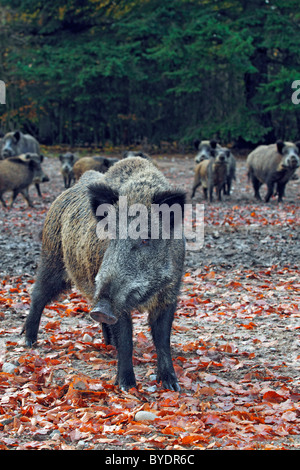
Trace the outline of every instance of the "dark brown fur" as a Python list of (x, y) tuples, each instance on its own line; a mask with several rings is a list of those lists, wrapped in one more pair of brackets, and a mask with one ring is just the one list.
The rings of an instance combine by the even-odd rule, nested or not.
[(103, 173), (107, 172), (110, 166), (116, 162), (116, 159), (110, 159), (105, 157), (99, 156), (94, 156), (92, 157), (82, 157), (74, 164), (73, 169), (73, 173), (76, 181), (80, 180), (79, 179), (86, 171), (91, 170), (97, 171)]
[(42, 171), (40, 163), (40, 156), (35, 154), (28, 153), (28, 154), (19, 155), (18, 157), (11, 157), (4, 160), (0, 161), (0, 199), (4, 207), (6, 207), (6, 203), (3, 198), (3, 194), (8, 191), (12, 191), (12, 196), (10, 206), (12, 206), (18, 194), (21, 193), (29, 206), (33, 206), (29, 197), (28, 188), (32, 183), (37, 183), (50, 180)]

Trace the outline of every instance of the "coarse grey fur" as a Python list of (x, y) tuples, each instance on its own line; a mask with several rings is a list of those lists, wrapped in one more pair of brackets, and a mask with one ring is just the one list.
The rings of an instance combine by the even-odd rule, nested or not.
[(162, 381), (163, 386), (175, 390), (180, 390), (172, 363), (170, 348), (170, 335), (183, 269), (185, 250), (184, 238), (176, 239), (172, 236), (175, 222), (172, 227), (170, 240), (162, 238), (161, 231), (158, 239), (150, 238), (151, 232), (149, 223), (147, 232), (135, 239), (127, 237), (122, 238), (123, 231), (127, 229), (133, 218), (128, 216), (127, 224), (118, 226), (116, 239), (108, 239), (105, 235), (105, 228), (98, 225), (106, 218), (97, 209), (108, 203), (111, 211), (114, 207), (118, 222), (122, 216), (121, 196), (126, 197), (128, 207), (138, 203), (144, 205), (149, 210), (152, 204), (171, 206), (176, 203), (183, 209), (186, 194), (180, 189), (174, 189), (160, 171), (149, 161), (140, 157), (125, 158), (112, 166), (105, 175), (94, 171), (87, 171), (75, 185), (63, 192), (53, 203), (46, 218), (43, 231), (43, 240), (41, 261), (33, 291), (30, 313), (25, 323), (26, 341), (29, 347), (36, 342), (40, 319), (44, 307), (63, 290), (69, 288), (72, 283), (92, 302), (91, 318), (101, 321), (106, 343), (115, 345), (118, 351), (118, 366), (117, 383), (124, 390), (136, 385), (132, 362), (132, 324), (130, 312), (134, 309), (148, 312), (148, 317), (157, 354), (158, 381)]

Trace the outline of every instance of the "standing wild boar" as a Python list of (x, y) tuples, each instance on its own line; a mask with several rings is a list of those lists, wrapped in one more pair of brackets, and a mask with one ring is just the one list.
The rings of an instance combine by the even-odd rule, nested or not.
[[(184, 264), (185, 244), (183, 236), (175, 238), (174, 233), (178, 219), (170, 213), (175, 206), (183, 212), (185, 193), (180, 189), (173, 189), (162, 173), (149, 161), (140, 157), (122, 159), (110, 168), (105, 175), (94, 171), (86, 172), (75, 185), (63, 192), (52, 205), (44, 223), (41, 260), (32, 295), (31, 309), (24, 326), (27, 345), (31, 346), (36, 342), (40, 320), (45, 305), (73, 283), (93, 303), (92, 318), (101, 322), (106, 343), (115, 345), (118, 353), (118, 365), (117, 382), (122, 389), (126, 390), (136, 385), (132, 359), (133, 349), (131, 311), (136, 308), (148, 312), (152, 335), (157, 353), (157, 380), (162, 382), (164, 387), (174, 390), (180, 390), (173, 367), (170, 349), (170, 336)], [(162, 217), (156, 220), (155, 226), (147, 220), (146, 229), (138, 237), (128, 236), (133, 220), (131, 209), (138, 206), (151, 210), (153, 205), (169, 209), (170, 237), (162, 237)], [(116, 237), (108, 238), (104, 225), (104, 212), (116, 214)], [(151, 236), (158, 229), (160, 236)], [(128, 209), (124, 208), (124, 198)]]
[(213, 150), (213, 156), (209, 159), (202, 160), (195, 168), (194, 182), (191, 197), (193, 198), (196, 190), (198, 186), (202, 185), (204, 196), (207, 200), (207, 193), (209, 190), (209, 198), (211, 203), (213, 199), (213, 187), (216, 187), (216, 193), (220, 202), (221, 200), (221, 192), (225, 185), (227, 180), (228, 166), (228, 160), (230, 153), (229, 149), (220, 147)]
[(265, 197), (265, 202), (269, 201), (274, 192), (274, 185), (277, 184), (278, 202), (282, 202), (282, 198), (284, 194), (285, 187), (287, 183), (291, 178), (300, 164), (299, 154), (300, 148), (300, 142), (295, 143), (279, 141), (275, 144), (267, 145), (262, 145), (258, 147), (247, 156), (248, 175), (252, 182), (255, 196), (258, 200), (261, 200), (259, 189), (264, 182), (267, 186), (267, 193)]
[(94, 156), (90, 157), (83, 157), (76, 161), (73, 167), (73, 171), (76, 182), (83, 174), (83, 173), (89, 170), (94, 170), (103, 173), (107, 172), (112, 165), (118, 161), (117, 159), (104, 157), (105, 156)]
[(49, 181), (48, 175), (45, 175), (41, 167), (40, 156), (36, 154), (28, 153), (20, 155), (17, 157), (11, 157), (4, 160), (0, 161), (0, 199), (4, 207), (6, 207), (5, 201), (3, 198), (3, 194), (8, 191), (12, 191), (11, 208), (13, 205), (14, 201), (19, 193), (21, 193), (28, 204), (28, 206), (32, 207), (32, 203), (29, 197), (28, 190), (29, 185), (33, 183), (37, 184), (42, 182)]
[[(2, 146), (1, 151), (1, 158), (15, 157), (19, 155), (29, 153), (36, 154), (40, 156), (40, 164), (43, 160), (43, 157), (40, 153), (40, 147), (38, 141), (32, 136), (28, 134), (24, 134), (19, 131), (14, 131), (6, 134), (3, 138)], [(43, 197), (42, 196), (40, 189), (39, 183), (35, 183), (36, 190), (39, 197)], [(50, 181), (49, 180), (44, 181)]]
[(76, 161), (76, 157), (73, 153), (69, 152), (67, 152), (64, 154), (59, 155), (59, 157), (61, 164), (61, 172), (63, 177), (64, 183), (65, 188), (69, 188), (75, 181), (74, 173), (73, 171), (73, 167)]

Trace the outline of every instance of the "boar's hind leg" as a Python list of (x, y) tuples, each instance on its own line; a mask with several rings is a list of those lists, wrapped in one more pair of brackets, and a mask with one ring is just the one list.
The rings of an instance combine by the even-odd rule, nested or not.
[(258, 180), (254, 174), (252, 174), (251, 177), (254, 191), (255, 195), (255, 197), (257, 200), (261, 200), (261, 196), (260, 195), (259, 190), (262, 183)]
[(64, 268), (61, 262), (56, 262), (56, 265), (53, 261), (51, 263), (44, 263), (40, 266), (31, 296), (31, 304), (30, 311), (23, 328), (22, 333), (25, 333), (27, 346), (31, 347), (36, 343), (40, 320), (44, 307), (59, 295), (62, 291), (66, 290), (69, 286), (65, 279), (65, 273)]
[(149, 318), (153, 340), (156, 348), (157, 356), (157, 382), (162, 382), (162, 386), (165, 388), (176, 391), (180, 391), (180, 389), (173, 366), (170, 347), (170, 339), (172, 324), (176, 307), (176, 303), (170, 305), (158, 314), (156, 313), (152, 317), (151, 312)]

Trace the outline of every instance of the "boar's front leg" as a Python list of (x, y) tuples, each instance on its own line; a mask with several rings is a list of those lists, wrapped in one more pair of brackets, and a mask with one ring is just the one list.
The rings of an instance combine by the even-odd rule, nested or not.
[(180, 389), (173, 366), (170, 347), (170, 339), (172, 324), (176, 307), (176, 303), (170, 305), (164, 310), (150, 314), (149, 319), (153, 340), (156, 348), (157, 356), (157, 382), (162, 382), (162, 386), (165, 388), (176, 391), (180, 391)]
[(133, 352), (132, 329), (132, 322), (130, 314), (124, 312), (119, 318), (117, 323), (113, 325), (106, 325), (103, 332), (106, 341), (116, 346), (118, 355), (118, 369), (116, 383), (124, 391), (136, 386), (136, 382), (133, 367), (132, 356)]

